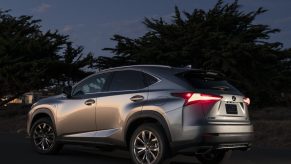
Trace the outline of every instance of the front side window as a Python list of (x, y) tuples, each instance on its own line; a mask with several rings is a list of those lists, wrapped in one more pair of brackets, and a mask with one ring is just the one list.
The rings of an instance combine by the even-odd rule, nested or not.
[(97, 75), (90, 77), (82, 82), (78, 85), (75, 88), (73, 92), (73, 96), (79, 96), (87, 94), (99, 92), (103, 91), (108, 78), (108, 74), (101, 74)]
[(127, 71), (118, 71), (113, 74), (113, 78), (112, 79), (111, 84), (109, 87), (109, 91), (114, 91), (131, 90), (135, 90), (145, 88), (145, 84), (143, 75), (141, 72), (137, 71), (129, 70), (125, 70)]

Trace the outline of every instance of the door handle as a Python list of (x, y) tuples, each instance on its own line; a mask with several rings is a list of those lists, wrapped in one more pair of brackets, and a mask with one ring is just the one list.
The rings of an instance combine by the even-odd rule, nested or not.
[(144, 97), (140, 95), (136, 95), (130, 98), (130, 100), (134, 102), (141, 101), (145, 98)]
[(95, 100), (91, 99), (85, 101), (85, 105), (89, 105), (87, 106), (94, 104), (95, 102)]

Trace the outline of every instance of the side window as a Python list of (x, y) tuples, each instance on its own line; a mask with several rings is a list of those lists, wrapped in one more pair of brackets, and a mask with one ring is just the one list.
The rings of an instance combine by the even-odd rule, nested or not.
[(146, 73), (143, 73), (144, 78), (145, 82), (145, 85), (148, 86), (149, 86), (159, 81), (158, 80), (158, 79)]
[(100, 92), (104, 90), (105, 84), (107, 81), (108, 77), (108, 73), (104, 74), (101, 74), (90, 77), (75, 87), (75, 88), (72, 95), (74, 96), (78, 96), (86, 94)]
[(112, 79), (111, 84), (109, 87), (109, 91), (115, 91), (130, 90), (134, 90), (141, 89), (146, 87), (144, 81), (144, 79), (142, 73), (138, 71), (127, 70), (125, 71), (119, 71), (115, 72)]

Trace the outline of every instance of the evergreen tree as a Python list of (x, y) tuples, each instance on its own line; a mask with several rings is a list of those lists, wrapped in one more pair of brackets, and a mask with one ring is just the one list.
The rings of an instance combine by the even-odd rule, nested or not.
[(191, 65), (195, 68), (199, 68), (207, 70), (216, 70), (226, 74), (230, 81), (237, 86), (257, 104), (266, 105), (279, 102), (283, 99), (280, 98), (281, 92), (290, 92), (290, 89), (285, 90), (275, 87), (283, 85), (290, 88), (290, 79), (285, 76), (291, 72), (286, 67), (289, 63), (282, 64), (288, 55), (282, 51), (282, 44), (279, 42), (269, 42), (270, 35), (278, 32), (281, 30), (272, 28), (268, 25), (258, 24), (254, 23), (255, 18), (261, 14), (265, 13), (266, 9), (260, 8), (251, 12), (242, 11), (237, 1), (230, 3), (224, 3), (223, 0), (219, 0), (215, 6), (209, 10), (196, 9), (192, 12), (180, 12), (177, 6), (175, 9), (175, 14), (170, 22), (161, 19), (153, 19), (145, 18), (144, 23), (149, 31), (139, 38), (134, 39), (119, 35), (114, 35), (112, 39), (118, 44), (113, 48), (104, 48), (115, 55), (111, 58), (98, 57), (97, 66), (103, 68), (131, 63), (136, 64), (162, 64), (180, 67)]
[(82, 52), (84, 48), (80, 47), (74, 48), (69, 40), (68, 36), (61, 35), (57, 32), (47, 31), (45, 32), (41, 31), (40, 20), (35, 20), (30, 16), (23, 16), (15, 17), (9, 14), (9, 11), (4, 11), (0, 10), (0, 82), (1, 88), (0, 93), (0, 97), (7, 95), (11, 95), (11, 98), (6, 101), (0, 101), (0, 107), (10, 100), (21, 95), (26, 92), (33, 90), (42, 89), (48, 86), (54, 85), (54, 81), (67, 80), (76, 81), (87, 74), (83, 68), (90, 65), (93, 60), (92, 54), (88, 54), (84, 55)]

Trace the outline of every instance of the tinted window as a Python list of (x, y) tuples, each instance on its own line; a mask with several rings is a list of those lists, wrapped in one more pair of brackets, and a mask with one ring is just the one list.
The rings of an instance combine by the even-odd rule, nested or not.
[(229, 91), (237, 91), (237, 89), (235, 88), (224, 79), (223, 77), (216, 73), (212, 73), (200, 71), (186, 71), (188, 72), (184, 72), (177, 74), (177, 76), (184, 80), (194, 87), (196, 89), (218, 90)]
[(114, 73), (112, 79), (111, 84), (109, 88), (109, 91), (113, 91), (130, 90), (135, 90), (145, 88), (145, 84), (143, 78), (143, 76), (141, 72), (128, 70), (129, 71), (119, 71)]
[(84, 94), (100, 92), (104, 90), (105, 84), (108, 78), (108, 74), (100, 74), (98, 75), (97, 75), (90, 77), (82, 82), (78, 85), (76, 86), (74, 90), (73, 95), (84, 95)]
[(144, 73), (143, 74), (146, 86), (149, 86), (159, 81), (158, 80), (158, 79), (148, 74)]

